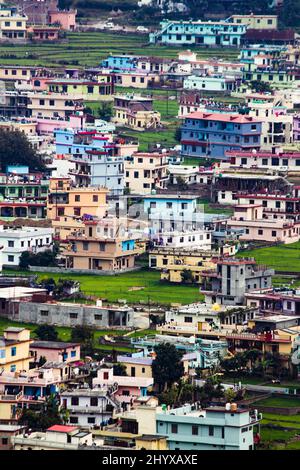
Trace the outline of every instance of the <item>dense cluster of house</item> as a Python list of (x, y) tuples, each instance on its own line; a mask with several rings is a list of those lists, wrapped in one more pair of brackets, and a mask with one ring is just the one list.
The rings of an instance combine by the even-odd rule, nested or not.
[[(299, 44), (295, 32), (277, 30), (277, 15), (235, 15), (224, 21), (163, 21), (160, 31), (150, 34), (150, 43), (193, 46), (192, 50), (181, 50), (174, 59), (128, 54), (111, 54), (95, 67), (58, 69), (17, 65), (0, 65), (0, 80), (6, 85), (1, 91), (0, 130), (22, 132), (45, 164), (44, 171), (34, 171), (27, 165), (0, 165), (0, 268), (18, 268), (26, 253), (32, 257), (54, 252), (55, 264), (38, 267), (45, 273), (83, 274), (93, 276), (114, 275), (140, 269), (136, 258), (146, 254), (149, 269), (159, 271), (161, 282), (196, 284), (206, 300), (188, 305), (173, 305), (164, 312), (163, 320), (153, 335), (130, 337), (133, 353), (101, 362), (82, 356), (78, 343), (33, 340), (28, 329), (15, 326), (6, 328), (0, 340), (0, 449), (31, 450), (71, 450), (96, 447), (159, 450), (250, 450), (258, 441), (260, 415), (253, 410), (230, 403), (202, 408), (198, 402), (174, 408), (158, 404), (152, 366), (156, 356), (156, 346), (169, 343), (182, 352), (183, 380), (195, 383), (196, 370), (207, 374), (224, 359), (251, 349), (279, 355), (282, 365), (300, 375), (300, 290), (272, 287), (273, 270), (246, 256), (248, 247), (295, 243), (300, 240), (300, 141)], [(112, 305), (103, 298), (86, 303), (57, 300), (46, 286), (9, 281), (7, 285), (0, 283), (0, 319), (28, 324), (128, 331), (145, 327), (144, 317), (122, 299)], [(56, 40), (60, 29), (75, 30), (76, 11), (59, 11), (56, 0), (44, 1), (32, 10), (25, 0), (16, 0), (17, 8), (0, 6), (0, 40), (24, 40), (30, 36), (37, 40)], [(19, 422), (25, 409), (40, 410), (53, 394), (59, 401), (60, 410), (68, 410), (64, 425), (57, 424), (38, 432), (32, 432)], [(178, 146), (164, 146), (160, 141), (166, 126), (155, 104), (153, 89), (163, 89), (178, 99)], [(199, 59), (195, 46), (240, 48), (240, 60)], [(112, 120), (95, 119), (89, 105), (112, 105)], [(139, 146), (138, 137), (149, 132), (158, 138), (146, 149)], [(116, 375), (113, 370), (116, 362), (125, 366), (127, 375)]]

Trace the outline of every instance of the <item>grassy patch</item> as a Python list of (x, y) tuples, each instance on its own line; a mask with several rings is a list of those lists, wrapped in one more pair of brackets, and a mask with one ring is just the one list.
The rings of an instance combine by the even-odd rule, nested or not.
[(255, 258), (258, 263), (267, 265), (272, 268), (279, 271), (291, 271), (300, 272), (300, 241), (295, 243), (286, 245), (279, 245), (272, 247), (261, 248), (242, 252), (239, 253), (238, 256), (242, 257), (246, 256)]
[[(178, 284), (165, 283), (160, 281), (160, 273), (156, 271), (141, 270), (136, 272), (121, 274), (114, 276), (100, 276), (67, 274), (42, 274), (37, 272), (39, 279), (53, 278), (56, 282), (59, 278), (78, 280), (80, 283), (81, 289), (86, 295), (104, 298), (111, 302), (117, 301), (119, 299), (126, 299), (128, 303), (132, 303), (141, 301), (165, 304), (169, 304), (173, 302), (185, 304), (203, 300), (203, 295), (199, 293), (199, 288), (197, 287)], [(129, 290), (133, 287), (143, 287), (145, 288), (137, 291)]]
[(289, 396), (286, 397), (288, 398), (278, 397), (272, 397), (264, 399), (260, 401), (256, 402), (257, 406), (276, 407), (280, 408), (281, 407), (289, 408), (300, 407), (300, 398), (296, 398)]

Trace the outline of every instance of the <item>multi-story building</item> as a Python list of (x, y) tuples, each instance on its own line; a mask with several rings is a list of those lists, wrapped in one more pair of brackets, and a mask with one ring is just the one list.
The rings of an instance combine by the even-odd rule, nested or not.
[(296, 221), (300, 221), (300, 199), (293, 194), (289, 195), (275, 194), (244, 194), (242, 193), (238, 195), (238, 203), (244, 205), (262, 205), (263, 211), (263, 217), (269, 219), (282, 219), (286, 220), (288, 219), (292, 219)]
[(89, 80), (72, 78), (56, 79), (52, 79), (47, 82), (47, 86), (50, 93), (66, 93), (70, 97), (77, 99), (82, 99), (86, 101), (106, 101), (111, 100), (114, 90), (114, 85), (112, 75), (107, 73), (107, 74), (102, 73), (97, 76), (97, 80)]
[(300, 235), (300, 223), (292, 219), (287, 219), (283, 218), (277, 219), (263, 217), (263, 207), (260, 201), (258, 204), (240, 204), (235, 207), (234, 214), (226, 223), (229, 228), (239, 229), (243, 229), (244, 233), (240, 237), (240, 241), (254, 241), (254, 240), (266, 242), (293, 243), (299, 241)]
[(0, 339), (0, 367), (4, 373), (13, 372), (28, 371), (29, 369), (30, 354), (29, 351), (31, 341), (30, 338), (30, 331), (24, 328), (9, 327), (4, 330), (3, 335)]
[(50, 9), (48, 12), (48, 18), (49, 24), (59, 24), (62, 30), (71, 31), (75, 31), (76, 27), (76, 20), (77, 10), (75, 9), (63, 10), (53, 9), (55, 10)]
[(24, 174), (13, 174), (20, 169), (16, 166), (11, 166), (6, 169), (6, 174), (0, 174), (0, 213), (1, 217), (5, 217), (40, 218), (45, 218), (46, 210), (48, 188), (49, 182), (41, 177), (43, 175), (37, 175), (29, 174), (28, 168), (24, 168)]
[(95, 219), (90, 221), (85, 221), (85, 228), (77, 233), (76, 232), (68, 237), (69, 245), (63, 253), (66, 259), (66, 267), (70, 269), (88, 271), (96, 271), (121, 272), (135, 267), (135, 257), (139, 252), (136, 243), (136, 237), (126, 225), (126, 221), (114, 218)]
[(147, 73), (146, 71), (133, 69), (129, 71), (126, 70), (122, 71), (117, 71), (114, 76), (114, 81), (115, 85), (119, 87), (143, 89), (149, 89), (154, 86), (155, 83), (159, 83), (160, 79), (159, 74), (155, 73)]
[(151, 248), (149, 254), (149, 267), (160, 270), (161, 274), (161, 279), (170, 282), (182, 283), (184, 280), (184, 274), (187, 270), (191, 276), (190, 282), (192, 281), (197, 284), (202, 283), (202, 273), (208, 269), (211, 269), (215, 267), (214, 259), (218, 254), (215, 252), (193, 248), (194, 249), (180, 248), (157, 247), (155, 248)]
[(2, 261), (4, 266), (13, 266), (18, 267), (21, 255), (25, 250), (35, 254), (53, 248), (53, 234), (54, 230), (51, 228), (29, 227), (23, 227), (5, 228), (0, 224), (0, 245), (3, 246), (2, 253)]
[(141, 194), (149, 194), (152, 190), (166, 188), (169, 179), (168, 172), (168, 155), (165, 153), (154, 152), (150, 153), (137, 152), (125, 160), (125, 186), (130, 189), (130, 193)]
[(75, 230), (84, 229), (83, 217), (96, 217), (100, 218), (104, 217), (108, 208), (107, 200), (108, 189), (101, 187), (74, 187), (70, 178), (50, 178), (47, 211), (47, 216), (52, 222), (52, 226), (55, 230), (56, 234), (61, 241), (66, 240), (68, 236)]
[(12, 438), (19, 435), (23, 435), (26, 429), (26, 426), (17, 425), (1, 424), (0, 425), (0, 451), (5, 450), (12, 450), (13, 448)]
[(89, 186), (106, 187), (113, 195), (119, 195), (123, 193), (124, 187), (124, 153), (130, 154), (136, 149), (136, 145), (125, 145), (114, 142), (111, 135), (105, 135), (94, 130), (90, 131), (77, 131), (69, 129), (63, 129), (55, 131), (56, 147), (56, 153), (59, 155), (69, 155), (71, 161), (75, 163), (75, 169), (70, 172), (75, 178), (76, 185), (81, 186)]
[(252, 13), (249, 15), (237, 15), (237, 14), (230, 16), (229, 21), (233, 23), (240, 24), (244, 24), (250, 29), (259, 29), (257, 30), (265, 29), (269, 30), (274, 29), (276, 30), (278, 25), (278, 15), (255, 15)]
[(0, 8), (0, 39), (5, 40), (14, 40), (20, 41), (25, 39), (27, 35), (26, 33), (26, 29), (28, 17), (25, 14), (19, 13), (16, 7), (12, 7), (1, 5)]
[(142, 357), (128, 356), (119, 355), (117, 358), (117, 362), (125, 366), (127, 375), (131, 377), (146, 377), (151, 378), (153, 377), (152, 370), (152, 366), (153, 358), (149, 357)]
[(153, 378), (145, 377), (140, 377), (120, 376), (114, 375), (113, 368), (102, 368), (97, 371), (97, 377), (93, 378), (93, 389), (110, 387), (114, 385), (116, 386), (116, 390), (114, 393), (114, 398), (120, 403), (126, 403), (128, 404), (132, 403), (141, 397), (146, 397), (149, 391), (152, 389), (154, 382)]
[(262, 121), (247, 116), (236, 114), (195, 112), (187, 116), (184, 121), (182, 128), (181, 142), (182, 146), (182, 154), (186, 156), (226, 159), (226, 150), (259, 150), (260, 146), (261, 132)]
[(201, 273), (205, 279), (204, 284), (204, 290), (202, 291), (205, 295), (205, 300), (207, 304), (216, 303), (224, 305), (244, 305), (244, 297), (245, 293), (255, 289), (263, 288), (267, 288), (271, 286), (272, 278), (274, 274), (274, 270), (257, 264), (255, 260), (247, 259), (237, 259), (230, 258), (217, 261), (216, 270)]
[(235, 90), (237, 82), (234, 78), (224, 77), (221, 75), (203, 76), (205, 75), (190, 75), (184, 79), (183, 84), (183, 88), (186, 90), (201, 90), (228, 93)]
[(83, 388), (72, 390), (66, 390), (60, 394), (60, 398), (61, 406), (69, 411), (68, 424), (77, 425), (84, 428), (91, 428), (95, 426), (103, 426), (107, 424), (109, 420), (113, 417), (114, 413), (120, 411), (120, 404), (114, 400), (114, 394), (117, 389), (116, 385), (102, 389), (98, 388), (91, 389)]
[(31, 343), (30, 348), (30, 353), (32, 357), (31, 362), (38, 364), (40, 358), (43, 357), (45, 358), (47, 362), (61, 362), (72, 363), (80, 361), (80, 343), (73, 343), (57, 341), (42, 341), (36, 340)]
[(117, 126), (123, 126), (142, 131), (148, 129), (154, 129), (160, 126), (160, 113), (153, 110), (153, 98), (135, 95), (114, 95), (114, 116), (112, 120)]
[(254, 445), (256, 433), (254, 429), (258, 427), (262, 416), (253, 411), (253, 412), (246, 408), (238, 408), (236, 404), (232, 404), (225, 407), (221, 407), (213, 406), (200, 411), (196, 405), (186, 405), (180, 408), (174, 408), (170, 410), (164, 409), (156, 414), (157, 433), (166, 436), (170, 450), (249, 450), (254, 450)]
[(246, 25), (233, 23), (226, 21), (213, 22), (211, 21), (206, 22), (202, 21), (177, 21), (165, 20), (160, 23), (161, 29), (154, 33), (150, 33), (149, 37), (150, 43), (157, 43), (173, 45), (190, 45), (194, 44), (200, 46), (229, 46), (237, 47), (240, 45), (242, 37), (246, 31)]
[(75, 98), (71, 95), (61, 93), (52, 93), (48, 92), (36, 93), (29, 92), (27, 96), (29, 99), (28, 108), (31, 112), (31, 116), (35, 118), (60, 118), (67, 119), (71, 115), (77, 113), (75, 112), (83, 111), (84, 107), (83, 100), (79, 98)]

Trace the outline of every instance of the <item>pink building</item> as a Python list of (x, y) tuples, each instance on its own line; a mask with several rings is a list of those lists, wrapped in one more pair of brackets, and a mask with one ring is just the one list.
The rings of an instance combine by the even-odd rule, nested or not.
[(263, 218), (263, 206), (260, 204), (241, 204), (235, 207), (235, 211), (233, 217), (227, 221), (227, 225), (229, 228), (240, 229), (244, 230), (244, 234), (239, 239), (243, 241), (251, 241), (255, 240), (259, 241), (270, 242), (293, 243), (298, 241), (300, 236), (300, 224), (291, 219), (269, 219)]
[(147, 392), (151, 389), (154, 383), (153, 378), (141, 377), (118, 376), (114, 376), (113, 372), (113, 368), (103, 368), (97, 371), (97, 377), (93, 379), (93, 388), (105, 388), (110, 387), (116, 385), (116, 390), (114, 395), (117, 400), (122, 403), (132, 403), (138, 398), (147, 396)]
[(53, 135), (54, 130), (58, 129), (62, 129), (71, 128), (77, 130), (83, 129), (85, 127), (86, 121), (85, 115), (82, 113), (74, 115), (70, 115), (68, 120), (62, 119), (36, 117), (37, 125), (37, 132), (40, 134), (49, 134)]
[(76, 28), (76, 20), (77, 10), (57, 10), (53, 11), (49, 11), (48, 18), (49, 16), (49, 23), (52, 24), (59, 24), (61, 25), (61, 29), (70, 31), (74, 31)]
[(30, 346), (30, 353), (33, 359), (32, 362), (38, 362), (41, 357), (45, 357), (48, 362), (62, 362), (71, 363), (76, 362), (80, 360), (80, 344), (76, 343), (71, 343), (55, 341), (34, 341)]

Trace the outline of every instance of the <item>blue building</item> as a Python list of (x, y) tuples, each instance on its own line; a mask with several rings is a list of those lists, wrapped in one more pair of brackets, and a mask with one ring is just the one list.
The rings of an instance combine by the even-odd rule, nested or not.
[(225, 152), (228, 150), (243, 150), (252, 151), (253, 149), (259, 150), (260, 146), (262, 127), (261, 121), (245, 115), (222, 113), (216, 113), (195, 112), (187, 116), (182, 127), (181, 141), (182, 149), (182, 155), (187, 156), (222, 159), (227, 159)]
[(202, 410), (195, 404), (168, 410), (163, 406), (162, 412), (156, 414), (156, 430), (157, 434), (166, 436), (168, 444), (170, 450), (193, 450), (197, 451), (202, 450), (254, 450), (254, 445), (257, 441), (259, 424), (262, 416), (247, 409), (239, 409), (236, 404), (230, 404), (225, 407), (221, 406), (211, 407)]
[(246, 32), (246, 25), (233, 23), (229, 21), (219, 21), (215, 22), (209, 21), (179, 21), (165, 20), (160, 23), (161, 29), (149, 35), (149, 42), (173, 45), (194, 45), (215, 47), (216, 46), (239, 47), (242, 37)]
[(88, 131), (76, 131), (72, 129), (59, 129), (55, 131), (56, 151), (57, 155), (70, 155), (70, 161), (75, 162), (75, 169), (70, 171), (70, 174), (74, 175), (76, 184), (80, 186), (100, 186), (108, 188), (113, 195), (119, 195), (123, 194), (124, 186), (124, 157), (117, 154), (118, 146), (113, 142), (111, 142), (109, 137), (97, 132), (96, 130)]
[(135, 56), (129, 55), (109, 55), (107, 58), (101, 61), (100, 66), (102, 68), (118, 71), (131, 71), (136, 69), (137, 67), (137, 59), (139, 59)]

